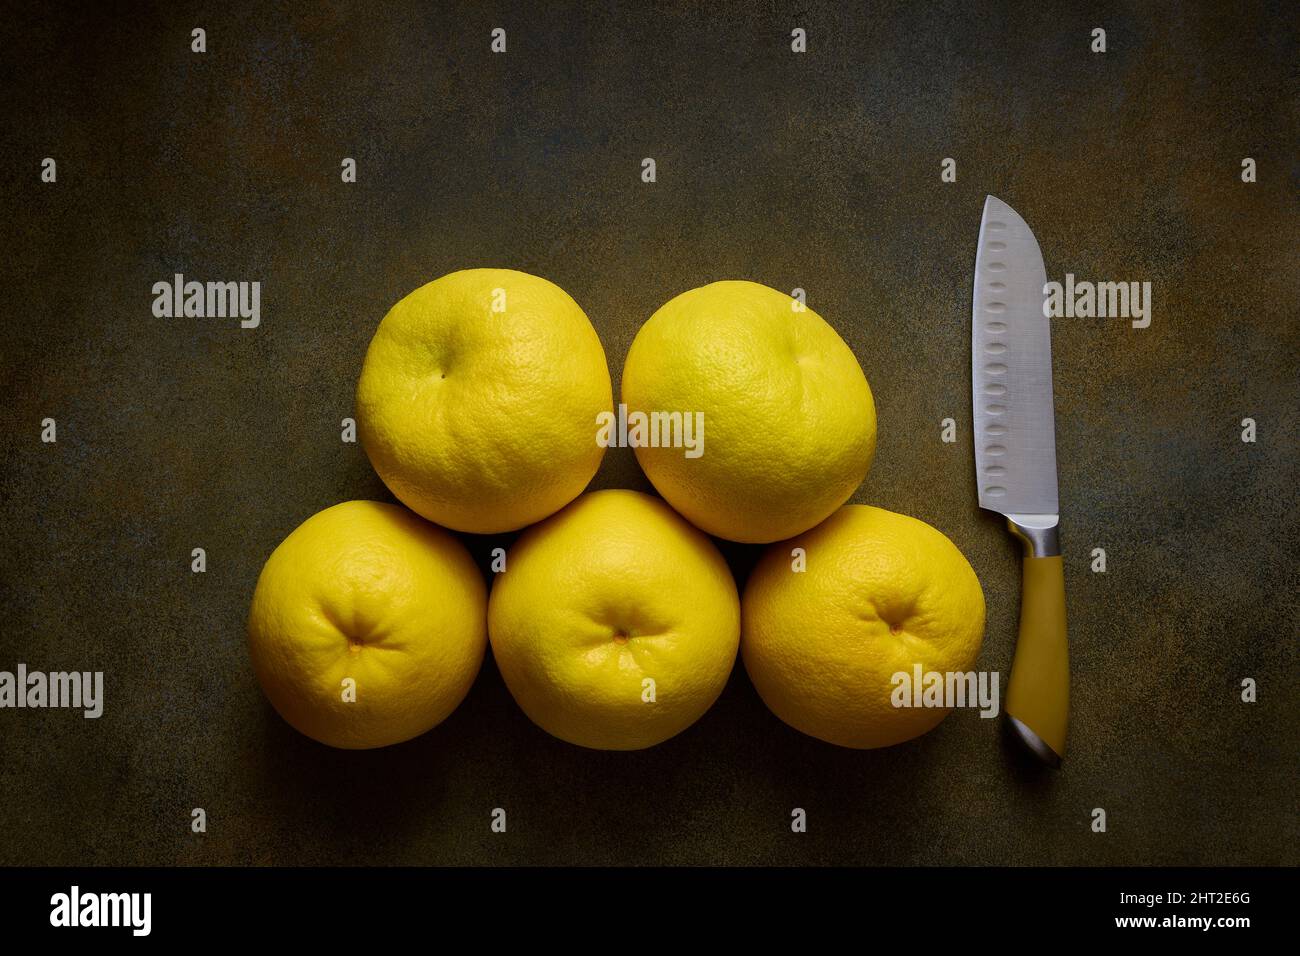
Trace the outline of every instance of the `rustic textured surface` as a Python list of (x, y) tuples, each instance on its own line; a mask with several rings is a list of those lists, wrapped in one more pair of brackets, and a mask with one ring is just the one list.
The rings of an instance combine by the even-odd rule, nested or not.
[[(6, 10), (4, 198), (9, 234), (4, 351), (0, 668), (104, 669), (109, 701), (98, 722), (60, 711), (0, 711), (0, 863), (1296, 863), (1297, 315), (1296, 14), (1290, 5), (1235, 4), (1221, 12), (1108, 2), (1094, 11), (975, 12), (964, 5), (870, 4), (870, 12), (706, 5), (524, 13), (488, 6), (268, 5), (254, 12), (127, 7), (86, 18), (34, 6)], [(943, 529), (968, 555), (984, 585), (990, 613), (981, 667), (1007, 671), (1018, 601), (1018, 551), (993, 517), (976, 511), (969, 430), (969, 285), (981, 199), (989, 191), (1011, 202), (1037, 231), (1051, 277), (1151, 280), (1155, 319), (1143, 332), (1115, 319), (1055, 323), (1058, 437), (1074, 678), (1072, 747), (1063, 772), (1044, 773), (1017, 755), (994, 723), (962, 711), (918, 741), (880, 752), (843, 751), (799, 735), (769, 715), (739, 667), (715, 709), (682, 736), (643, 754), (589, 753), (548, 738), (515, 707), (490, 660), (465, 704), (438, 730), (383, 752), (336, 753), (295, 734), (265, 704), (248, 663), (242, 628), (255, 577), (274, 544), (312, 512), (345, 498), (389, 497), (357, 446), (338, 441), (368, 338), (390, 303), (426, 280), (467, 265), (505, 265), (545, 275), (576, 296), (602, 335), (615, 379), (638, 324), (676, 292), (726, 276), (808, 291), (809, 301), (853, 346), (876, 392), (881, 428), (876, 465), (855, 499), (915, 515)], [(173, 274), (264, 282), (262, 327), (240, 332), (230, 320), (154, 320), (149, 287)], [(628, 449), (609, 453), (594, 486), (649, 488)], [(509, 53), (488, 54), (491, 27), (508, 28)], [(488, 813), (507, 807), (511, 832), (491, 836)], [(42, 157), (58, 159), (58, 185), (37, 182)], [(1091, 27), (1107, 28), (1109, 53), (1089, 53)], [(792, 27), (808, 29), (810, 53), (789, 52)], [(189, 834), (194, 806), (207, 808), (210, 833)], [(809, 811), (809, 833), (789, 832), (791, 807)], [(339, 182), (342, 157), (358, 159), (359, 183)], [(1259, 681), (1259, 703), (1239, 702), (1242, 677)], [(191, 27), (207, 29), (208, 53), (189, 53)], [(58, 444), (38, 441), (43, 417), (58, 419)], [(1259, 183), (1239, 181), (1243, 156), (1258, 160)], [(1091, 548), (1106, 548), (1108, 573), (1089, 572)], [(208, 549), (207, 574), (189, 572), (194, 546)], [(957, 183), (939, 182), (944, 156), (959, 160)], [(958, 420), (958, 443), (939, 441), (941, 419)], [(1092, 808), (1107, 809), (1108, 833), (1089, 831)], [(657, 159), (658, 183), (639, 181), (645, 156)], [(1242, 418), (1258, 420), (1258, 442), (1240, 441)], [(742, 577), (755, 551), (727, 548)]]

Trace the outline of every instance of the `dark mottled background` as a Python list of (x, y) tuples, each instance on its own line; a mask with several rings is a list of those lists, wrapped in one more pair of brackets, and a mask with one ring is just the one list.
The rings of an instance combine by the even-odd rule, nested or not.
[[(3, 10), (5, 279), (0, 668), (105, 670), (108, 709), (98, 722), (64, 711), (0, 711), (0, 863), (767, 863), (1296, 864), (1297, 505), (1297, 18), (1293, 4), (1044, 6), (688, 4), (514, 9), (498, 4), (98, 5), (91, 15), (31, 3)], [(637, 326), (675, 293), (723, 277), (798, 288), (855, 349), (879, 402), (880, 440), (874, 468), (855, 499), (921, 517), (957, 541), (981, 576), (990, 610), (981, 667), (1008, 670), (1018, 603), (1018, 550), (996, 519), (976, 510), (969, 425), (969, 280), (984, 193), (1012, 202), (1038, 233), (1050, 276), (1152, 281), (1155, 319), (1145, 332), (1117, 320), (1058, 320), (1054, 332), (1059, 457), (1074, 677), (1070, 755), (1057, 775), (1023, 760), (994, 723), (961, 711), (919, 741), (877, 752), (844, 751), (797, 734), (768, 713), (739, 666), (718, 705), (692, 729), (648, 753), (590, 753), (547, 737), (516, 708), (490, 660), (463, 707), (422, 739), (379, 752), (334, 752), (294, 733), (265, 703), (249, 666), (242, 628), (256, 576), (272, 547), (312, 512), (347, 498), (390, 498), (358, 447), (338, 440), (368, 339), (389, 305), (419, 284), (457, 268), (500, 264), (544, 275), (576, 296), (600, 332), (616, 379)], [(173, 275), (263, 282), (263, 324), (152, 318), (150, 285)], [(609, 453), (594, 486), (650, 489), (628, 449)], [(508, 808), (510, 833), (490, 835), (489, 811)], [(508, 28), (509, 53), (489, 54), (492, 27)], [(58, 185), (38, 182), (42, 157), (58, 159)], [(790, 53), (792, 27), (808, 29), (810, 52)], [(1259, 681), (1259, 703), (1239, 702), (1242, 677)], [(342, 157), (358, 159), (359, 183), (340, 183)], [(1107, 29), (1109, 52), (1089, 52), (1091, 27)], [(194, 806), (209, 811), (210, 832), (190, 834)], [(58, 444), (38, 440), (43, 417), (58, 419)], [(207, 29), (208, 53), (189, 52), (192, 27)], [(808, 833), (789, 832), (794, 806), (809, 811)], [(942, 418), (961, 424), (956, 445), (939, 441)], [(1259, 182), (1240, 182), (1242, 157), (1258, 160)], [(943, 157), (958, 159), (958, 182), (939, 182)], [(207, 548), (208, 573), (190, 573), (193, 547)], [(1106, 548), (1108, 572), (1089, 572), (1091, 548)], [(757, 552), (727, 549), (742, 577)], [(639, 180), (644, 156), (658, 160), (658, 183)], [(1108, 833), (1090, 832), (1092, 808), (1107, 809)], [(1258, 442), (1240, 441), (1242, 418), (1258, 420)], [(479, 557), (505, 538), (470, 541)]]

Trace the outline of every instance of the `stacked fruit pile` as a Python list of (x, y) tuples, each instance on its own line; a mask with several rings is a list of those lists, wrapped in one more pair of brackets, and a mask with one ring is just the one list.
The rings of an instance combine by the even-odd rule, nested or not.
[[(866, 476), (875, 448), (876, 417), (869, 385), (852, 351), (826, 322), (796, 299), (752, 282), (719, 282), (679, 295), (643, 325), (627, 355), (617, 416), (603, 347), (584, 312), (564, 291), (543, 279), (510, 270), (475, 269), (450, 274), (409, 294), (386, 315), (371, 342), (357, 389), (357, 428), (371, 463), (402, 506), (360, 500), (334, 506), (304, 521), (270, 556), (253, 595), (248, 637), (255, 671), (274, 707), (300, 732), (335, 747), (369, 748), (405, 741), (439, 724), (465, 698), (489, 644), (514, 699), (536, 724), (565, 741), (597, 749), (637, 749), (660, 743), (698, 721), (722, 692), (739, 650), (758, 693), (778, 717), (807, 734), (862, 749), (899, 743), (932, 729), (948, 711), (893, 707), (894, 674), (969, 670), (983, 640), (984, 604), (977, 577), (956, 546), (918, 519), (847, 502)], [(623, 489), (582, 494), (599, 466), (615, 420), (662, 499)], [(496, 533), (529, 527), (495, 568), (491, 595), (466, 548), (449, 532)], [(731, 572), (709, 536), (767, 546), (740, 599)]]

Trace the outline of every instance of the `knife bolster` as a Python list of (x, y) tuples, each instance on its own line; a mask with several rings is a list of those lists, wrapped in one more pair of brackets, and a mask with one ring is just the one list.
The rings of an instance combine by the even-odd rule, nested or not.
[(1030, 558), (1052, 557), (1061, 555), (1059, 536), (1059, 519), (1053, 515), (1014, 515), (1007, 518), (1009, 530), (1024, 544), (1025, 557)]

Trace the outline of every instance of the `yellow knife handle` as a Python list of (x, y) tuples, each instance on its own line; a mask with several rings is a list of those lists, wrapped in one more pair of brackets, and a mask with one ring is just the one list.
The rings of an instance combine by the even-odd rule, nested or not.
[(1013, 523), (1012, 530), (1026, 541), (1026, 554), (1023, 562), (1022, 593), (1018, 636), (1005, 703), (1013, 728), (1029, 748), (1050, 766), (1058, 766), (1064, 754), (1068, 722), (1069, 672), (1063, 565), (1056, 542), (1055, 528), (1051, 528), (1050, 545), (1041, 534), (1033, 535)]

